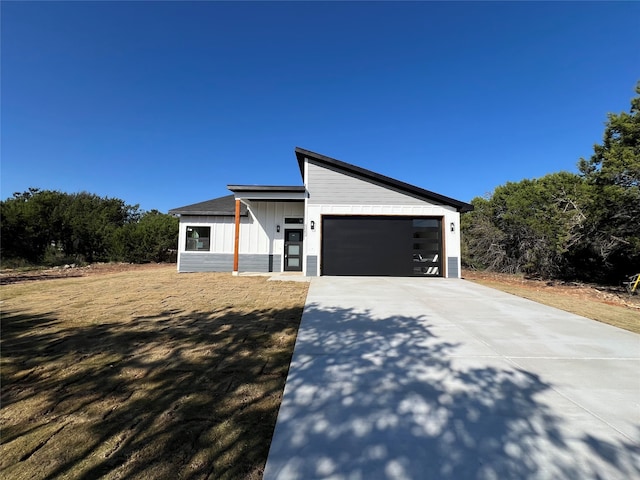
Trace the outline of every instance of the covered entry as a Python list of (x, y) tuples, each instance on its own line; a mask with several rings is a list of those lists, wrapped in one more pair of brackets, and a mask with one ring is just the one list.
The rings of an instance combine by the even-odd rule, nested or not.
[(323, 275), (362, 275), (385, 276), (443, 276), (442, 261), (442, 219), (429, 217), (383, 216), (322, 216), (321, 271)]

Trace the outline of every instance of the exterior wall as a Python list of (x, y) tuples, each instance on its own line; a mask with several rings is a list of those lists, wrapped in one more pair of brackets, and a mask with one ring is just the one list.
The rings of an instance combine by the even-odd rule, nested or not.
[(460, 261), (459, 257), (447, 257), (447, 270), (449, 278), (460, 278)]
[[(304, 217), (304, 202), (285, 202), (251, 201), (248, 206), (249, 216), (254, 227), (243, 231), (241, 226), (239, 254), (254, 253), (261, 253), (282, 255), (284, 248), (284, 235), (285, 225), (284, 221), (286, 217)], [(275, 271), (282, 271), (282, 263), (273, 266)], [(277, 225), (280, 225), (280, 232), (277, 232)]]
[(306, 178), (306, 185), (309, 192), (308, 204), (324, 204), (375, 205), (424, 205), (425, 201), (391, 189), (387, 186), (380, 185), (368, 180), (364, 180), (350, 175), (343, 171), (334, 170), (326, 166), (317, 164), (312, 161), (307, 161), (308, 167)]
[[(233, 254), (221, 253), (199, 252), (183, 252), (181, 256), (180, 272), (231, 272), (233, 269)], [(244, 254), (238, 259), (243, 271), (254, 272), (269, 272), (276, 271), (281, 262), (281, 255), (259, 254)]]
[[(425, 216), (442, 218), (443, 226), (444, 259), (443, 264), (445, 277), (459, 278), (461, 270), (460, 261), (460, 215), (454, 207), (432, 204), (359, 178), (352, 177), (317, 164), (312, 161), (305, 161), (306, 184), (309, 194), (306, 204), (307, 214), (305, 218), (305, 256), (308, 276), (321, 275), (320, 267), (321, 263), (322, 215), (356, 215)], [(309, 228), (311, 220), (315, 225), (314, 231)], [(451, 223), (455, 225), (452, 233)]]
[[(322, 215), (384, 215), (395, 216), (399, 215), (414, 216), (441, 217), (443, 221), (443, 236), (445, 261), (443, 265), (446, 269), (445, 274), (446, 278), (459, 278), (461, 269), (460, 262), (460, 215), (454, 208), (424, 204), (423, 206), (407, 205), (384, 206), (362, 205), (308, 205), (305, 233), (305, 256), (317, 257), (315, 261), (308, 259), (305, 263), (308, 269), (315, 266), (315, 271), (306, 271), (307, 276), (321, 275), (320, 267), (321, 263)], [(312, 231), (308, 226), (312, 220), (316, 226)], [(452, 233), (450, 223), (454, 223), (454, 230)]]
[[(303, 255), (303, 274), (310, 276), (320, 275), (322, 226), (322, 215), (378, 215), (428, 217), (443, 218), (443, 260), (444, 276), (458, 278), (461, 274), (460, 251), (460, 214), (453, 207), (430, 203), (389, 187), (307, 160), (304, 164), (304, 176), (308, 194), (303, 201), (289, 201), (255, 200), (247, 202), (248, 217), (241, 217), (239, 251), (239, 271), (276, 272), (283, 271), (284, 236), (285, 228), (301, 228), (304, 232)], [(234, 216), (180, 216), (178, 271), (232, 271), (235, 229)], [(207, 252), (186, 252), (186, 226), (211, 226), (211, 250)], [(303, 224), (284, 225), (285, 217), (305, 218)], [(309, 228), (313, 220), (315, 229)], [(276, 231), (280, 224), (280, 232)]]
[[(239, 270), (246, 272), (265, 272), (272, 271), (279, 272), (283, 270), (283, 260), (285, 217), (304, 217), (304, 202), (280, 202), (256, 201), (248, 203), (248, 217), (241, 217), (239, 251)], [(235, 225), (235, 218), (231, 216), (181, 216), (179, 232), (178, 271), (183, 272), (208, 271), (233, 271), (233, 264)], [(207, 226), (211, 228), (211, 247), (209, 252), (200, 252), (186, 251), (186, 226)], [(277, 233), (277, 224), (282, 228)]]
[(318, 256), (314, 255), (306, 255), (305, 274), (307, 276), (317, 276), (319, 271)]
[(241, 254), (239, 257), (239, 267), (240, 271), (251, 272), (267, 272), (280, 271), (279, 267), (280, 263), (280, 255), (260, 254)]
[(233, 254), (202, 252), (181, 252), (178, 267), (178, 272), (227, 272), (233, 270)]

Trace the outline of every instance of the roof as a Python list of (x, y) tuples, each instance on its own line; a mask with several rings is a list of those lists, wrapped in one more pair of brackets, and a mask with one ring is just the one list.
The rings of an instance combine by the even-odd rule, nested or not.
[(280, 202), (303, 201), (306, 197), (306, 186), (277, 186), (255, 185), (228, 185), (227, 188), (235, 193), (235, 198), (244, 201), (263, 201)]
[[(169, 210), (168, 214), (193, 215), (205, 215), (228, 216), (235, 216), (235, 199), (233, 194), (198, 203), (177, 208)], [(241, 204), (241, 216), (248, 216), (246, 205)]]
[(473, 205), (442, 195), (421, 188), (377, 173), (339, 160), (316, 153), (296, 146), (295, 152), (303, 179), (304, 181), (304, 162), (305, 158), (326, 166), (346, 172), (375, 182), (430, 202), (436, 202), (456, 208), (456, 210), (462, 213), (474, 210)]
[(294, 193), (305, 192), (306, 190), (305, 186), (278, 186), (256, 185), (228, 185), (227, 187), (230, 191), (235, 192), (271, 192), (290, 193)]

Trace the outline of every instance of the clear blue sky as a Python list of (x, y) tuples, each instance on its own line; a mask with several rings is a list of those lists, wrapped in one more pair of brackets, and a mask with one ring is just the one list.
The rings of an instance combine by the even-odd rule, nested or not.
[(640, 73), (640, 2), (603, 3), (363, 2), (349, 3), (91, 2), (2, 2), (1, 195), (4, 199), (31, 186), (68, 192), (87, 191), (162, 211), (228, 194), (226, 184), (301, 185), (301, 179), (293, 151), (297, 145), (463, 201), (484, 195), (505, 182), (537, 177), (562, 170), (576, 171), (577, 159), (591, 155), (593, 144), (601, 140), (607, 113), (628, 111)]

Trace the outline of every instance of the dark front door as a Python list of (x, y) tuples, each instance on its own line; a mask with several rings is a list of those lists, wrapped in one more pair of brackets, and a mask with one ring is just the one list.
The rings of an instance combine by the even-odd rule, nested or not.
[(285, 232), (284, 255), (284, 271), (302, 271), (303, 238), (303, 229), (286, 229)]

